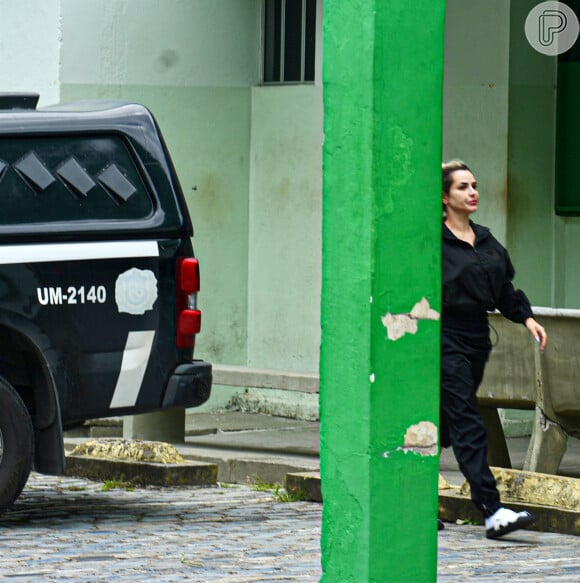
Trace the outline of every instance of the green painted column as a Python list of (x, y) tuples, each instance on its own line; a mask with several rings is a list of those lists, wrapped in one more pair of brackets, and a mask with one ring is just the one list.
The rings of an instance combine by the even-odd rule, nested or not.
[(437, 554), (437, 490), (438, 468), (437, 433), (439, 393), (439, 332), (440, 288), (442, 93), (444, 0), (324, 0), (324, 103), (325, 111), (321, 381), (321, 468), (324, 503), (322, 537), (323, 582), (332, 583), (367, 582), (427, 582), (436, 580)]

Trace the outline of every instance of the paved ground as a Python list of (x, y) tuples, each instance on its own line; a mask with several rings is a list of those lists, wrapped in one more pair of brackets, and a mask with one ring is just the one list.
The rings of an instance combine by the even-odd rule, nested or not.
[(0, 580), (16, 580), (28, 583), (45, 582), (174, 582), (181, 581), (223, 583), (318, 581), (321, 575), (319, 543), (321, 505), (307, 502), (279, 503), (273, 492), (263, 492), (249, 486), (214, 488), (175, 488), (102, 491), (103, 484), (70, 478), (48, 478), (34, 473), (14, 509), (0, 518)]
[[(321, 578), (320, 555), (321, 504), (307, 502), (282, 503), (273, 491), (264, 492), (251, 485), (205, 488), (151, 488), (103, 491), (103, 484), (72, 478), (55, 478), (33, 474), (14, 510), (0, 517), (0, 581), (97, 583), (115, 581), (234, 583), (307, 581), (316, 582)], [(553, 582), (580, 583), (580, 536), (525, 531), (494, 541), (486, 540), (482, 526), (448, 524), (439, 535), (438, 582), (447, 583)], [(219, 420), (213, 441), (201, 427), (198, 435), (181, 448), (185, 454), (203, 458), (219, 457), (229, 461), (222, 466), (224, 475), (240, 468), (240, 479), (254, 471), (264, 479), (263, 471), (287, 464), (311, 468), (317, 466), (317, 425), (238, 416)], [(562, 468), (572, 474), (580, 468), (579, 441), (572, 441)], [(526, 440), (510, 440), (510, 450), (516, 466), (525, 451)], [(451, 480), (457, 476), (453, 459), (443, 456), (442, 469)], [(276, 440), (285, 445), (282, 454)]]
[(580, 539), (574, 536), (526, 531), (521, 531), (494, 541), (485, 538), (482, 526), (460, 525), (447, 525), (445, 530), (439, 533), (438, 583), (464, 583), (468, 582), (487, 583), (540, 583), (549, 582), (576, 583), (580, 581)]
[[(168, 583), (182, 581), (211, 583), (288, 582), (317, 582), (321, 575), (319, 541), (322, 505), (308, 502), (280, 502), (274, 491), (265, 492), (248, 485), (213, 488), (147, 488), (130, 491), (118, 489), (103, 492), (103, 484), (71, 478), (51, 478), (33, 474), (14, 510), (0, 517), (1, 581), (82, 583), (158, 581)], [(580, 541), (578, 537), (536, 532), (521, 532), (499, 541), (486, 540), (481, 526), (452, 524), (439, 534), (438, 582), (443, 583), (488, 583), (553, 582), (572, 583), (580, 581)]]

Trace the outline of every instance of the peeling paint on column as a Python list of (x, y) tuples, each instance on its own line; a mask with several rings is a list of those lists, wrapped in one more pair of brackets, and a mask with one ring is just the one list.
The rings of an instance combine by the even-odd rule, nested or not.
[(416, 453), (426, 456), (433, 456), (438, 454), (438, 430), (436, 425), (429, 421), (422, 421), (409, 427), (406, 432), (404, 438), (404, 445), (399, 450)]
[(418, 320), (439, 320), (440, 314), (435, 310), (431, 309), (427, 299), (424, 296), (420, 301), (416, 303), (410, 313), (398, 314), (392, 314), (389, 312), (380, 318), (387, 331), (387, 336), (389, 340), (397, 340), (408, 333), (412, 334), (416, 334), (418, 329)]
[[(437, 578), (437, 533), (434, 527), (438, 510), (437, 480), (439, 471), (435, 425), (430, 425), (424, 440), (421, 422), (436, 421), (439, 407), (440, 321), (422, 322), (418, 319), (441, 319), (431, 308), (441, 311), (440, 255), (441, 241), (441, 199), (432, 195), (440, 191), (441, 127), (445, 2), (436, 0), (343, 2), (330, 0), (324, 3), (324, 68), (323, 77), (324, 121), (321, 348), (320, 363), (321, 471), (325, 500), (322, 523), (322, 583), (370, 581), (434, 582)], [(400, 335), (408, 334), (409, 323), (417, 334), (400, 342), (389, 341), (397, 336), (392, 318), (402, 320)], [(413, 190), (415, 212), (398, 212), (408, 206), (409, 190)], [(345, 243), (352, 252), (345, 258)], [(429, 27), (416, 27), (427, 19)], [(355, 489), (351, 477), (357, 476)]]
[[(438, 430), (436, 425), (429, 421), (422, 421), (411, 426), (405, 431), (404, 442), (402, 446), (397, 447), (395, 451), (399, 451), (416, 453), (423, 456), (434, 456), (438, 454)], [(391, 451), (385, 451), (382, 455), (385, 459), (390, 456)]]

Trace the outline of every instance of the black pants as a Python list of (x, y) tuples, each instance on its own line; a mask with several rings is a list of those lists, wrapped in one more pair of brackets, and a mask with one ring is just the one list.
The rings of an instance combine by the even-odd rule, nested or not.
[(452, 447), (461, 471), (470, 485), (473, 503), (483, 512), (484, 516), (491, 516), (500, 506), (500, 499), (495, 480), (487, 462), (487, 438), (484, 424), (479, 411), (476, 395), (491, 348), (488, 334), (474, 334), (456, 331), (442, 330), (441, 347), (441, 389), (440, 438), (442, 447)]

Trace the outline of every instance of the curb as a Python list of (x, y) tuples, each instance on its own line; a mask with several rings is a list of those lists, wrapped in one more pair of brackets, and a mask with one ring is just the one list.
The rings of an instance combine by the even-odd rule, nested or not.
[(302, 472), (298, 473), (290, 473), (286, 475), (285, 488), (288, 494), (301, 498), (301, 499), (316, 502), (322, 502), (322, 495), (320, 474), (316, 472)]
[[(283, 484), (288, 473), (312, 472), (318, 470), (318, 460), (313, 461), (309, 458), (301, 456), (283, 455), (285, 456), (263, 455), (259, 452), (245, 452), (209, 447), (199, 447), (189, 444), (176, 444), (177, 450), (185, 461), (197, 463), (215, 465), (217, 469), (217, 481), (225, 483), (278, 483)], [(79, 457), (79, 454), (73, 454), (74, 448), (86, 441), (68, 439), (65, 443), (67, 466), (74, 462), (67, 462), (72, 456)]]
[[(532, 530), (580, 536), (580, 511), (558, 507), (522, 502), (514, 502), (510, 500), (505, 503), (515, 511), (527, 510), (537, 516), (537, 521), (529, 528)], [(439, 518), (446, 522), (468, 521), (475, 524), (482, 524), (483, 520), (481, 514), (472, 503), (470, 498), (452, 489), (439, 490)], [(311, 501), (322, 502), (322, 495), (320, 474), (315, 472), (289, 473), (286, 478), (286, 489), (289, 493)]]
[(217, 485), (217, 479), (218, 469), (216, 464), (187, 461), (176, 464), (171, 464), (100, 458), (68, 454), (66, 460), (65, 475), (84, 478), (96, 481), (115, 481), (128, 482), (138, 485), (171, 486), (189, 485), (200, 486), (212, 486)]
[[(537, 521), (528, 528), (530, 530), (580, 536), (580, 512), (557, 507), (545, 506), (524, 502), (518, 502), (506, 501), (506, 505), (515, 511), (521, 511), (525, 510), (537, 516)], [(481, 514), (474, 506), (470, 498), (449, 490), (439, 491), (439, 517), (445, 522), (467, 521), (477, 524), (483, 524), (483, 519)]]

